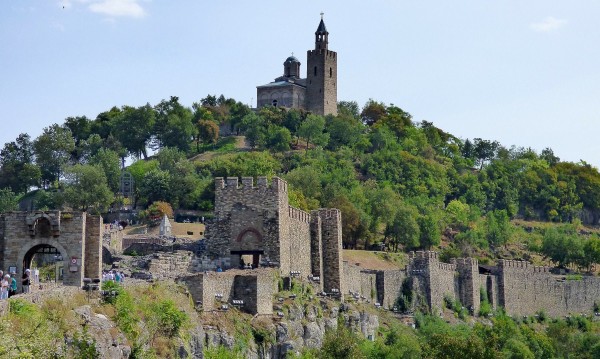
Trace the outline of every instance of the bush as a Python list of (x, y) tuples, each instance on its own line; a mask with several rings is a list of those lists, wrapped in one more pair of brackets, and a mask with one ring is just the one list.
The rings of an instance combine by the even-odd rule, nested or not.
[(151, 307), (152, 314), (155, 315), (158, 320), (158, 330), (161, 334), (171, 338), (177, 335), (182, 327), (189, 322), (189, 316), (183, 311), (178, 309), (172, 300), (164, 300)]
[(114, 281), (106, 281), (102, 283), (101, 288), (106, 293), (103, 297), (103, 300), (105, 303), (114, 304), (116, 303), (116, 299), (123, 291), (123, 290), (122, 286)]

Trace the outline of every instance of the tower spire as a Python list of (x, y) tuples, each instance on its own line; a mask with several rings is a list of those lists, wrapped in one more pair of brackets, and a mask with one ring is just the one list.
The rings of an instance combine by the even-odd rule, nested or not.
[(315, 48), (316, 50), (325, 49), (325, 51), (328, 47), (328, 32), (324, 23), (323, 17), (324, 13), (322, 12), (319, 14), (321, 15), (321, 19), (316, 32), (315, 33)]

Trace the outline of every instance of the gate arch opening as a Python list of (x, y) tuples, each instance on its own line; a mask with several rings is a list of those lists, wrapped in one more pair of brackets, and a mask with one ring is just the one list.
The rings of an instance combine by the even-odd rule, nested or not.
[(33, 246), (27, 251), (23, 257), (21, 271), (20, 275), (22, 275), (26, 269), (32, 269), (30, 274), (32, 283), (63, 283), (64, 275), (64, 260), (66, 257), (66, 253), (61, 252), (59, 248), (46, 243), (41, 243)]

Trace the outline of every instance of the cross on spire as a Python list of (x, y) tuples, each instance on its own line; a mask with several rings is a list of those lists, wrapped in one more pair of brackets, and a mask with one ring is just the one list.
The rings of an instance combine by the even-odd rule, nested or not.
[(321, 15), (321, 19), (323, 19), (324, 12), (321, 12), (320, 15)]

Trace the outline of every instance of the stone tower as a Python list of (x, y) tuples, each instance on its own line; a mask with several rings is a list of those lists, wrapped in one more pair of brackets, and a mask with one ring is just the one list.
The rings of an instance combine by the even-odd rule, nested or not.
[(318, 115), (326, 115), (330, 114), (337, 115), (337, 53), (328, 49), (328, 33), (322, 17), (315, 35), (315, 49), (307, 51), (307, 67), (306, 90), (306, 109), (311, 112)]

